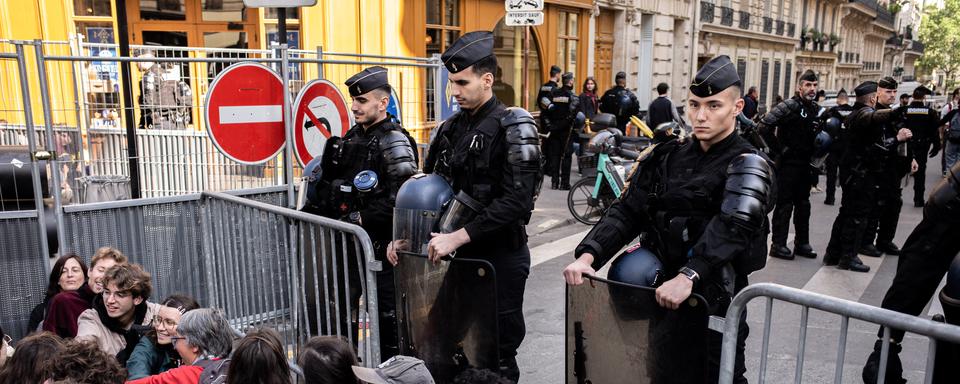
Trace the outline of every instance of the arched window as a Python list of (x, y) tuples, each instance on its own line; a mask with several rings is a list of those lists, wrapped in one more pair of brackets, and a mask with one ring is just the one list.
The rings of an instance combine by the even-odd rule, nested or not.
[(500, 19), (494, 30), (494, 52), (497, 56), (499, 68), (493, 88), (495, 94), (500, 101), (508, 106), (522, 106), (523, 88), (523, 69), (525, 61), (528, 75), (529, 109), (532, 111), (537, 109), (536, 96), (541, 81), (540, 54), (540, 46), (534, 34), (531, 32), (529, 55), (525, 55), (523, 44), (524, 38), (524, 29), (520, 27), (510, 27), (505, 25), (504, 19)]

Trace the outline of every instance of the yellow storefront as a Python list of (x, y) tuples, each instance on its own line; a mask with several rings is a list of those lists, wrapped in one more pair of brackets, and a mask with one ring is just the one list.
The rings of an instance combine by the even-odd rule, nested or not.
[[(291, 47), (314, 51), (354, 53), (372, 55), (426, 57), (440, 52), (461, 34), (475, 30), (495, 30), (496, 46), (502, 72), (496, 88), (498, 96), (509, 105), (524, 105), (522, 68), (526, 67), (529, 73), (528, 100), (530, 109), (535, 110), (533, 99), (539, 84), (546, 80), (545, 68), (555, 64), (576, 74), (578, 84), (587, 74), (588, 21), (592, 2), (588, 0), (563, 0), (547, 1), (544, 24), (531, 29), (529, 51), (524, 49), (524, 29), (504, 26), (504, 0), (319, 0), (316, 6), (288, 11), (288, 37)], [(277, 39), (276, 10), (245, 8), (242, 0), (126, 0), (127, 28), (132, 45), (179, 47), (266, 49)], [(114, 0), (0, 0), (0, 40), (34, 40), (98, 43), (113, 44), (118, 30)], [(79, 96), (105, 103), (119, 103), (120, 99), (115, 77), (86, 82), (79, 87), (83, 92), (99, 94)], [(51, 94), (60, 105), (71, 105), (74, 85), (66, 78), (50, 81)], [(6, 98), (19, 97), (19, 84), (9, 78), (0, 85)], [(74, 114), (54, 115), (55, 124), (76, 126)], [(192, 82), (197, 106), (204, 91), (203, 82)], [(22, 123), (22, 113), (5, 113), (0, 119)], [(303, 81), (318, 76), (314, 66), (304, 66)], [(36, 76), (31, 76), (34, 106), (39, 105)], [(43, 121), (39, 109), (35, 107), (35, 122)], [(415, 86), (428, 87), (425, 81), (415, 81)], [(91, 112), (82, 126), (87, 125), (95, 112)], [(15, 70), (6, 61), (3, 70)], [(335, 76), (324, 73), (334, 81), (342, 81)], [(7, 43), (2, 51), (9, 52), (11, 46)], [(7, 104), (17, 104), (9, 100), (0, 100)]]

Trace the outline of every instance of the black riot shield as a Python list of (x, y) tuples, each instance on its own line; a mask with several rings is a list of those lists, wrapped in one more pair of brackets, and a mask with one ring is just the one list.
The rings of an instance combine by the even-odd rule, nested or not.
[(497, 372), (499, 359), (498, 344), (498, 325), (495, 275), (493, 266), (485, 260), (465, 259), (460, 258), (434, 265), (423, 255), (400, 252), (400, 262), (394, 269), (396, 283), (400, 354), (422, 359), (438, 384), (449, 383), (461, 371), (470, 367), (486, 368)]
[(707, 382), (707, 305), (701, 296), (693, 295), (677, 310), (664, 309), (657, 304), (653, 288), (625, 284), (585, 275), (586, 282), (578, 286), (567, 286), (566, 299), (566, 384), (605, 383), (634, 383), (639, 384), (692, 383), (701, 384)]

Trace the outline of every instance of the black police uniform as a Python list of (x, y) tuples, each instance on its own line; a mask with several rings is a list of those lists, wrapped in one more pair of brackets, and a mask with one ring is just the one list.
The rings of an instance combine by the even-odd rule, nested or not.
[(939, 117), (936, 111), (924, 105), (922, 101), (914, 101), (909, 104), (904, 114), (904, 126), (912, 131), (913, 135), (909, 143), (910, 153), (918, 165), (918, 169), (914, 176), (914, 200), (915, 206), (923, 206), (925, 197), (925, 176), (928, 154), (935, 155), (940, 151), (939, 126)]
[[(931, 191), (930, 198), (923, 212), (923, 218), (910, 234), (904, 244), (901, 255), (898, 259), (897, 272), (883, 299), (880, 307), (915, 316), (920, 315), (935, 292), (948, 269), (951, 269), (947, 285), (960, 283), (960, 270), (952, 270), (960, 266), (957, 255), (960, 250), (960, 202), (960, 163), (949, 170), (947, 176)], [(904, 334), (903, 330), (891, 329), (891, 339), (895, 344), (891, 345), (890, 361), (897, 361), (888, 366), (886, 382), (893, 383), (902, 381), (892, 380), (891, 373), (898, 378), (900, 373), (896, 368), (899, 364), (898, 354)], [(876, 382), (876, 376), (878, 371), (882, 341), (878, 340), (875, 344), (875, 349), (864, 368), (864, 380), (868, 383)], [(944, 304), (945, 314), (955, 313), (960, 302), (952, 299), (953, 308)], [(882, 326), (878, 333), (878, 337), (883, 338)], [(955, 324), (956, 319), (947, 319)], [(868, 381), (868, 373), (872, 379)]]
[[(814, 175), (811, 161), (815, 148), (815, 139), (820, 130), (819, 107), (815, 102), (806, 100), (798, 94), (776, 105), (760, 122), (758, 129), (765, 140), (777, 165), (778, 198), (772, 221), (772, 245), (770, 251), (770, 256), (792, 260), (794, 255), (813, 258), (818, 257), (809, 244), (810, 190), (810, 181)], [(795, 248), (792, 255), (786, 244), (792, 215), (795, 229)], [(816, 75), (808, 70), (799, 80), (817, 81)]]
[[(530, 266), (530, 258), (525, 227), (530, 218), (542, 176), (538, 133), (534, 119), (524, 110), (516, 108), (506, 108), (493, 97), (475, 110), (462, 110), (448, 119), (439, 127), (435, 138), (431, 143), (424, 166), (424, 172), (438, 174), (446, 178), (455, 193), (465, 192), (485, 208), (464, 227), (471, 240), (457, 250), (456, 257), (488, 260), (494, 267), (496, 275), (501, 374), (515, 381), (520, 377), (515, 356), (526, 332), (522, 309), (524, 290)], [(465, 34), (440, 56), (447, 69), (454, 73), (462, 71), (479, 61), (493, 55), (493, 36), (491, 32), (479, 31)]]
[[(631, 116), (636, 116), (639, 112), (639, 103), (634, 93), (622, 86), (616, 85), (604, 93), (600, 100), (600, 112), (614, 114), (617, 118), (617, 127), (621, 132), (625, 132), (625, 128)], [(618, 79), (627, 77), (624, 72), (619, 72), (616, 77)]]
[[(383, 270), (377, 273), (378, 303), (381, 344), (381, 358), (385, 360), (397, 353), (396, 327), (393, 267), (385, 258), (387, 244), (392, 240), (393, 207), (397, 192), (402, 184), (419, 169), (415, 140), (388, 114), (386, 118), (366, 128), (358, 123), (348, 130), (341, 140), (333, 138), (329, 140), (322, 156), (322, 177), (316, 187), (317, 201), (306, 207), (305, 211), (360, 225), (369, 235), (373, 243), (376, 260), (382, 261)], [(382, 86), (388, 86), (386, 69), (381, 67), (371, 67), (345, 81), (351, 95), (357, 97)], [(351, 303), (357, 303), (362, 293), (360, 281), (361, 277), (355, 247), (348, 245), (346, 251), (349, 274), (349, 293), (343, 287), (339, 287), (342, 303), (348, 298)], [(373, 171), (379, 180), (371, 190), (363, 191), (353, 182), (357, 174), (367, 170)], [(337, 271), (339, 281), (343, 281), (342, 268), (328, 264), (328, 269)], [(313, 306), (313, 299), (307, 302)]]
[[(693, 292), (704, 295), (711, 315), (724, 315), (734, 295), (748, 284), (747, 274), (763, 267), (766, 256), (767, 207), (771, 205), (774, 192), (772, 165), (767, 158), (737, 133), (733, 132), (704, 152), (698, 140), (673, 141), (658, 145), (641, 157), (621, 198), (607, 210), (597, 225), (592, 229), (575, 250), (576, 257), (588, 252), (595, 257), (592, 267), (599, 270), (628, 242), (639, 236), (644, 247), (653, 251), (663, 264), (667, 280), (681, 273), (695, 281)], [(690, 91), (705, 98), (740, 82), (737, 72), (727, 56), (719, 56), (705, 65), (695, 78)], [(746, 322), (741, 320), (734, 382), (746, 382), (743, 349), (748, 332)], [(722, 334), (710, 333), (710, 378), (717, 379)]]
[(550, 134), (547, 140), (547, 146), (551, 149), (548, 156), (546, 173), (551, 175), (551, 182), (554, 189), (562, 189), (566, 190), (570, 188), (571, 157), (573, 153), (573, 143), (572, 136), (577, 134), (574, 130), (574, 125), (577, 115), (581, 111), (579, 98), (570, 87), (566, 87), (567, 79), (573, 79), (572, 73), (563, 74), (564, 85), (553, 89), (549, 96), (550, 103), (546, 112), (546, 121)]
[(842, 104), (830, 108), (824, 115), (824, 120), (835, 118), (839, 120), (839, 129), (829, 132), (833, 140), (828, 156), (825, 161), (826, 184), (825, 191), (825, 204), (832, 205), (835, 201), (835, 194), (837, 183), (837, 175), (841, 158), (846, 145), (845, 142), (846, 126), (842, 123), (853, 111), (853, 106), (846, 104)]
[[(856, 255), (867, 228), (867, 223), (874, 207), (877, 196), (877, 175), (883, 172), (880, 154), (876, 147), (878, 143), (891, 144), (884, 141), (884, 125), (898, 116), (895, 110), (878, 110), (861, 103), (855, 103), (853, 112), (845, 120), (847, 145), (841, 162), (839, 175), (843, 191), (839, 213), (834, 222), (824, 261), (825, 265), (836, 265), (841, 269), (848, 269), (860, 272), (869, 272), (869, 268)], [(858, 96), (877, 92), (877, 82), (867, 81), (858, 86), (855, 91)]]
[(550, 103), (549, 101), (551, 92), (560, 85), (551, 79), (544, 83), (539, 90), (536, 98), (540, 112), (539, 119), (539, 128), (541, 133), (547, 133), (548, 131), (546, 120), (546, 112)]

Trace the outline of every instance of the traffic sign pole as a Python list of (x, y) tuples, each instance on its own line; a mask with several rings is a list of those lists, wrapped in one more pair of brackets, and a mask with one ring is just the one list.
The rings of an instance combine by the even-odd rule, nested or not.
[(292, 104), (290, 99), (289, 84), (289, 66), (288, 68), (289, 57), (288, 46), (284, 44), (280, 46), (281, 54), (281, 75), (283, 87), (283, 101), (285, 141), (284, 160), (284, 166), (285, 180), (287, 184), (287, 206), (292, 209), (296, 209), (296, 196), (294, 188), (293, 173), (294, 162), (293, 145), (293, 125), (291, 109)]

